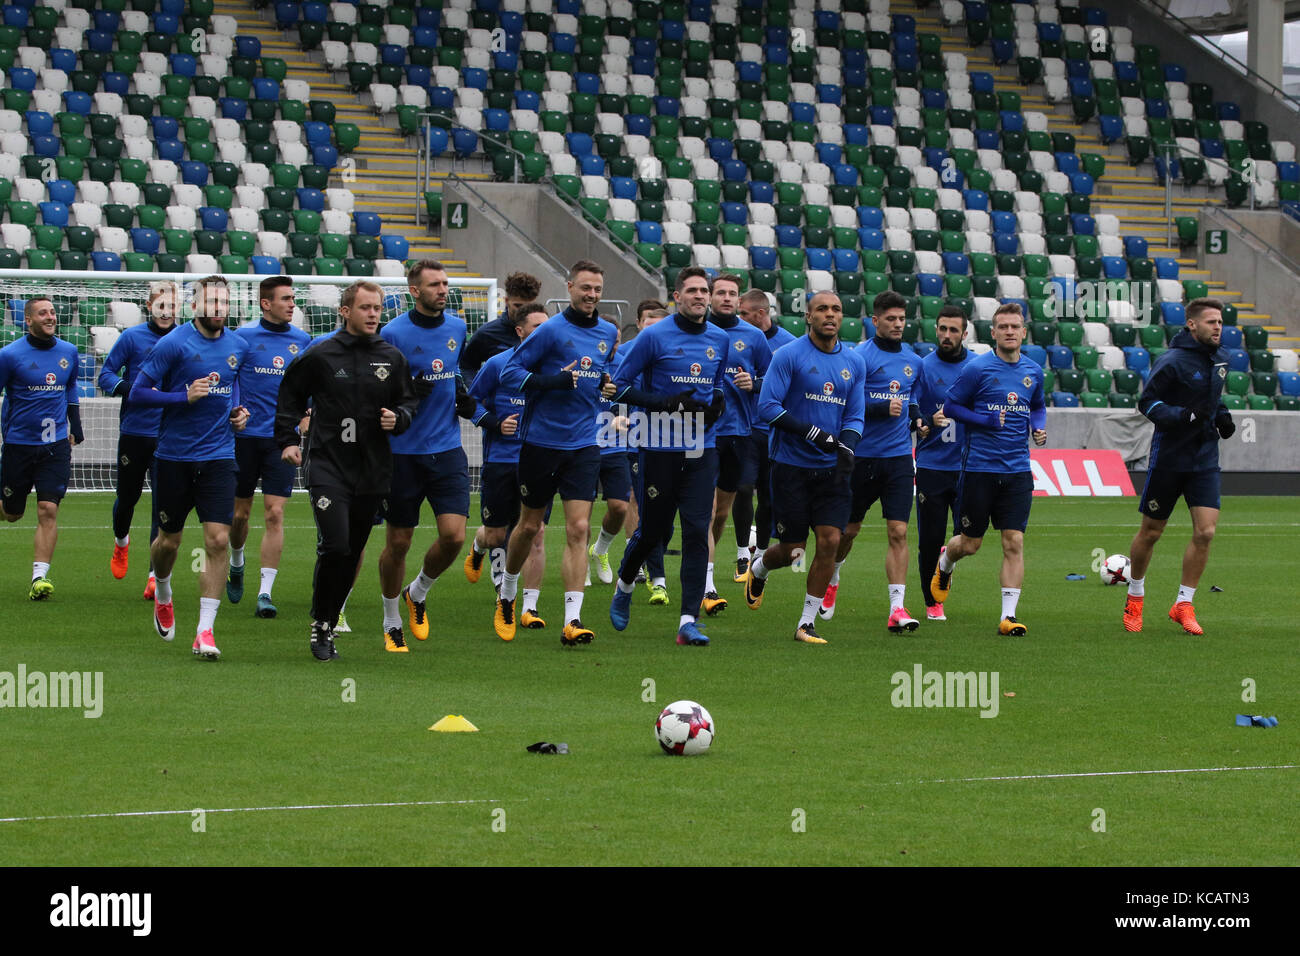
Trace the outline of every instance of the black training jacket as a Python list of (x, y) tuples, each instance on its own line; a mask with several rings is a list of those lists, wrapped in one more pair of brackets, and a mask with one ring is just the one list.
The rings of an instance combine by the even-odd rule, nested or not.
[[(418, 401), (406, 360), (400, 351), (377, 335), (357, 337), (342, 329), (315, 342), (289, 364), (278, 392), (274, 438), (281, 449), (299, 443), (297, 427), (310, 402), (313, 411), (303, 461), (303, 479), (308, 486), (338, 486), (359, 494), (382, 495), (389, 492), (392, 475), (392, 457), (389, 434), (400, 434), (410, 425)], [(379, 418), (384, 407), (396, 413), (397, 423), (393, 433), (382, 430)]]

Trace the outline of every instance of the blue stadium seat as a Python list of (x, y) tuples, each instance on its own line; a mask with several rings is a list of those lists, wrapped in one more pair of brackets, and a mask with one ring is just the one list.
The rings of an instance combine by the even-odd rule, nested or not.
[(1239, 326), (1233, 326), (1225, 325), (1222, 327), (1221, 342), (1221, 347), (1227, 349), (1239, 349), (1243, 347), (1243, 332)]
[(946, 275), (968, 275), (970, 271), (970, 263), (969, 258), (966, 254), (958, 252), (944, 252), (942, 256)]
[[(324, 144), (311, 147), (311, 152), (313, 164), (322, 166), (328, 169), (332, 169), (338, 164), (338, 152), (337, 148), (330, 144)], [(446, 131), (441, 129), (445, 136)]]
[(69, 180), (61, 179), (47, 181), (46, 186), (48, 198), (52, 201), (62, 203), (69, 206), (76, 200), (77, 185)]
[(1163, 322), (1168, 325), (1180, 326), (1184, 325), (1186, 321), (1185, 310), (1182, 303), (1162, 302), (1160, 308)]
[(155, 142), (155, 148), (158, 158), (171, 161), (178, 164), (185, 158), (185, 146), (179, 139), (171, 138), (167, 139), (160, 139)]
[(1169, 279), (1178, 280), (1180, 268), (1177, 259), (1170, 257), (1154, 257), (1154, 262), (1157, 279)]
[(1278, 372), (1278, 383), (1281, 394), (1289, 396), (1300, 396), (1300, 372)]
[(926, 296), (942, 296), (944, 292), (944, 276), (930, 273), (916, 273), (918, 294)]
[(1018, 234), (1014, 233), (994, 233), (994, 243), (995, 253), (999, 255), (1015, 255), (1019, 254), (1020, 241)]
[(455, 155), (459, 158), (465, 158), (471, 155), (477, 150), (478, 142), (478, 135), (472, 131), (457, 127), (452, 132), (452, 144)]
[(199, 209), (201, 229), (205, 230), (221, 232), (227, 231), (229, 215), (227, 210), (221, 207), (205, 206)]
[(115, 253), (103, 251), (92, 251), (90, 255), (92, 262), (92, 268), (96, 271), (120, 271), (121, 267), (121, 260), (119, 255)]
[(1122, 279), (1126, 278), (1128, 273), (1127, 260), (1121, 257), (1115, 256), (1106, 256), (1101, 258), (1105, 279)]
[(156, 255), (159, 250), (161, 238), (159, 233), (155, 229), (140, 227), (135, 227), (130, 230), (133, 251), (150, 255)]
[(1123, 240), (1125, 255), (1127, 259), (1142, 258), (1147, 256), (1148, 245), (1146, 239), (1138, 236), (1124, 236)]
[(1047, 351), (1045, 347), (1032, 344), (1024, 344), (1021, 348), (1021, 353), (1026, 357), (1043, 367), (1046, 368), (1047, 364)]
[(728, 224), (734, 224), (745, 225), (748, 221), (748, 210), (746, 204), (738, 202), (724, 202), (720, 204), (724, 222)]
[(578, 157), (580, 175), (603, 176), (606, 171), (606, 164), (604, 159), (598, 155), (592, 153)]
[(1073, 367), (1073, 352), (1068, 346), (1054, 345), (1046, 347), (1048, 358), (1053, 369), (1068, 369)]
[(860, 206), (857, 210), (859, 225), (864, 228), (875, 230), (883, 228), (884, 216), (883, 211), (880, 207), (866, 206)]
[(1053, 406), (1058, 407), (1079, 407), (1079, 399), (1077, 395), (1069, 392), (1053, 392), (1051, 397)]
[(832, 251), (833, 266), (834, 271), (847, 272), (855, 272), (859, 270), (860, 260), (857, 250), (837, 248)]
[(206, 163), (198, 161), (187, 160), (180, 163), (181, 176), (183, 183), (201, 186), (206, 185), (209, 179), (209, 169)]
[(750, 195), (750, 201), (756, 203), (773, 204), (775, 196), (774, 185), (770, 182), (751, 180), (749, 185)]
[(255, 36), (247, 35), (237, 35), (234, 42), (235, 56), (252, 59), (261, 59), (261, 40)]
[(43, 224), (64, 227), (68, 226), (69, 213), (68, 206), (63, 202), (46, 201), (38, 203), (38, 206)]
[(807, 261), (807, 268), (813, 270), (830, 271), (832, 266), (832, 257), (829, 249), (822, 249), (812, 248), (805, 250)]
[(255, 99), (266, 100), (278, 100), (280, 97), (280, 84), (275, 80), (264, 77), (258, 77), (253, 79), (252, 84), (253, 93)]
[(750, 246), (749, 250), (752, 268), (759, 270), (773, 270), (777, 269), (778, 257), (777, 251), (774, 247), (762, 246)]
[(779, 225), (775, 227), (778, 246), (784, 248), (797, 248), (803, 246), (803, 235), (800, 227), (792, 225)]
[(639, 220), (635, 223), (637, 234), (637, 238), (639, 242), (649, 243), (661, 245), (663, 241), (662, 226), (660, 223), (651, 221)]
[(354, 212), (353, 216), (354, 220), (356, 233), (360, 235), (376, 236), (380, 235), (382, 223), (379, 215), (371, 212)]
[(399, 235), (388, 234), (380, 236), (383, 253), (383, 258), (405, 262), (409, 256), (409, 243), (407, 239)]
[(221, 97), (218, 101), (219, 110), (222, 118), (233, 119), (241, 123), (247, 118), (248, 104), (246, 99), (231, 97)]
[(253, 255), (250, 261), (255, 274), (266, 275), (280, 275), (282, 272), (279, 258), (270, 256), (258, 255)]
[(637, 200), (637, 181), (631, 177), (614, 176), (610, 178), (611, 198)]
[(885, 243), (885, 235), (883, 230), (860, 227), (857, 231), (859, 239), (859, 245), (864, 250), (872, 251), (883, 250)]
[(1229, 349), (1228, 354), (1229, 359), (1228, 365), (1229, 371), (1237, 371), (1248, 372), (1250, 369), (1250, 361), (1248, 352), (1243, 349)]
[(322, 190), (310, 187), (298, 187), (296, 190), (298, 209), (320, 212), (325, 212), (325, 196)]
[(1150, 354), (1147, 349), (1139, 346), (1128, 346), (1123, 348), (1126, 368), (1140, 372), (1150, 368)]

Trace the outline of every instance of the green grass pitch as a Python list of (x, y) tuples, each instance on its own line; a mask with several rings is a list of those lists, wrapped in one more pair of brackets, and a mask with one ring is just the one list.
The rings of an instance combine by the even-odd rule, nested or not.
[[(719, 587), (731, 606), (708, 626), (710, 648), (676, 647), (677, 559), (669, 559), (671, 607), (651, 609), (639, 587), (629, 629), (618, 634), (608, 622), (609, 585), (589, 588), (583, 614), (598, 636), (588, 648), (560, 648), (559, 533), (552, 533), (541, 610), (549, 625), (506, 644), (493, 636), (491, 583), (467, 584), (458, 561), (430, 593), (431, 638), (403, 656), (383, 652), (376, 564), (383, 534), (376, 528), (336, 663), (316, 663), (306, 647), (314, 533), (303, 494), (289, 503), (286, 556), (275, 589), (278, 620), (253, 618), (260, 529), (250, 536), (248, 593), (238, 607), (223, 601), (216, 628), (220, 662), (197, 661), (188, 649), (197, 616), (197, 580), (186, 554), (201, 543), (191, 523), (175, 575), (178, 639), (168, 646), (155, 637), (142, 591), (146, 551), (137, 543), (126, 581), (110, 578), (109, 495), (73, 495), (63, 504), (50, 603), (26, 600), (33, 518), (0, 529), (0, 672), (102, 671), (103, 716), (91, 720), (75, 709), (0, 709), (8, 766), (0, 796), (0, 860), (26, 865), (499, 864), (1293, 865), (1295, 769), (1081, 776), (1114, 772), (1299, 765), (1294, 735), (1300, 677), (1287, 569), (1300, 516), (1293, 499), (1228, 498), (1196, 605), (1206, 636), (1192, 639), (1167, 619), (1189, 530), (1186, 510), (1176, 511), (1149, 575), (1146, 632), (1128, 636), (1120, 625), (1123, 589), (1103, 587), (1092, 571), (1094, 553), (1125, 553), (1138, 518), (1134, 500), (1036, 499), (1026, 540), (1028, 574), (1018, 616), (1030, 626), (1027, 638), (999, 638), (996, 539), (957, 569), (946, 622), (903, 637), (887, 634), (883, 529), (872, 517), (845, 569), (836, 619), (820, 626), (828, 647), (792, 642), (805, 578), (788, 570), (774, 573), (761, 610), (748, 611), (721, 549)], [(998, 716), (986, 719), (974, 708), (895, 708), (892, 674), (923, 670), (998, 673)], [(718, 738), (705, 756), (665, 757), (651, 735), (660, 708), (681, 697), (701, 701), (717, 720)], [(480, 733), (434, 734), (427, 728), (445, 714), (465, 714)], [(1278, 714), (1281, 724), (1269, 730), (1233, 726), (1236, 713)], [(533, 756), (524, 748), (537, 741), (568, 742), (569, 756)], [(924, 613), (913, 566), (907, 600), (914, 614)], [(1254, 681), (1257, 702), (1243, 702), (1243, 681)], [(428, 513), (415, 549), (429, 543)]]

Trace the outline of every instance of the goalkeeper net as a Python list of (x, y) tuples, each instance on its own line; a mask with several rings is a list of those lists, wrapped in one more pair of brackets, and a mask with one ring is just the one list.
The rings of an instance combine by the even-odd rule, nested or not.
[[(38, 294), (52, 298), (59, 318), (59, 336), (75, 344), (81, 355), (79, 390), (85, 443), (74, 449), (70, 491), (115, 491), (120, 399), (105, 398), (95, 385), (105, 357), (122, 330), (146, 320), (146, 301), (152, 282), (174, 281), (180, 289), (181, 310), (178, 323), (191, 320), (194, 283), (202, 276), (152, 273), (0, 270), (0, 297), (6, 312), (0, 331), (0, 348), (22, 337), (25, 331), (24, 307), (28, 298)], [(293, 276), (296, 302), (293, 324), (316, 336), (334, 330), (338, 324), (338, 303), (342, 290), (356, 278), (329, 276)], [(451, 278), (448, 307), (467, 321), (470, 334), (502, 311), (503, 299), (495, 278)], [(258, 287), (265, 275), (225, 275), (230, 289), (230, 329), (261, 320)], [(364, 277), (385, 289), (384, 316), (385, 323), (413, 305), (405, 277)], [(471, 486), (477, 491), (482, 452), (481, 432), (462, 419), (462, 436), (471, 467)]]

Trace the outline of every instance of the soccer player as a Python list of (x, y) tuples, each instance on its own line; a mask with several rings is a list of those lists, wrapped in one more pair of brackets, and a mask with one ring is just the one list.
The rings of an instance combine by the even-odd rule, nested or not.
[(698, 625), (698, 614), (708, 611), (705, 594), (712, 506), (718, 466), (714, 425), (723, 411), (729, 340), (724, 331), (706, 320), (709, 297), (709, 275), (700, 267), (686, 267), (678, 274), (674, 296), (677, 312), (638, 335), (622, 359), (615, 378), (615, 401), (623, 401), (659, 415), (645, 416), (649, 443), (639, 443), (638, 499), (641, 503), (640, 522), (626, 546), (610, 608), (611, 623), (621, 632), (628, 624), (636, 573), (655, 546), (667, 547), (679, 511), (682, 525), (681, 600), (677, 644), (702, 647), (710, 642)]
[(504, 308), (500, 316), (484, 324), (469, 339), (460, 358), (460, 370), (463, 378), (467, 383), (472, 381), (489, 357), (513, 349), (518, 343), (517, 324), (518, 310), (524, 306), (535, 303), (541, 290), (541, 282), (536, 276), (523, 272), (515, 272), (507, 276), (504, 285)]
[(1223, 304), (1217, 299), (1199, 298), (1186, 305), (1186, 327), (1172, 338), (1169, 350), (1157, 359), (1139, 400), (1139, 409), (1156, 426), (1148, 458), (1148, 472), (1139, 507), (1143, 519), (1130, 547), (1130, 580), (1123, 620), (1126, 632), (1141, 632), (1145, 578), (1154, 550), (1179, 497), (1185, 498), (1192, 520), (1192, 536), (1183, 554), (1180, 588), (1168, 615), (1190, 635), (1203, 634), (1193, 609), (1195, 591), (1206, 565), (1220, 510), (1219, 439), (1228, 439), (1235, 433), (1235, 423), (1221, 396), (1226, 377), (1228, 356), (1220, 346)]
[[(609, 549), (615, 537), (624, 526), (630, 507), (632, 475), (629, 464), (627, 443), (619, 435), (618, 429), (603, 429), (607, 441), (602, 442), (598, 486), (606, 506), (596, 541), (590, 545), (588, 553), (598, 580), (606, 585), (613, 581), (614, 574), (608, 555)], [(612, 424), (619, 417), (618, 406), (611, 401), (601, 400), (602, 413)], [(617, 378), (617, 369), (622, 360), (617, 350), (610, 362), (608, 375)]]
[[(757, 400), (763, 377), (771, 361), (771, 352), (764, 334), (738, 316), (739, 284), (733, 275), (720, 274), (711, 281), (709, 321), (727, 333), (728, 343), (724, 389), (725, 410), (716, 425), (718, 474), (710, 541), (710, 554), (706, 578), (705, 613), (713, 615), (726, 608), (727, 602), (718, 595), (713, 579), (715, 550), (722, 539), (732, 507), (741, 488), (753, 488), (757, 471), (752, 435)], [(748, 561), (749, 523), (742, 529), (736, 526), (737, 552), (737, 579), (744, 581), (738, 567), (742, 556)]]
[[(402, 652), (406, 647), (402, 631), (399, 599), (406, 603), (412, 635), (423, 642), (429, 633), (425, 604), (429, 588), (458, 555), (464, 544), (469, 504), (468, 459), (462, 446), (458, 410), (472, 412), (474, 402), (463, 394), (458, 362), (465, 343), (467, 324), (458, 314), (446, 309), (449, 284), (444, 266), (435, 259), (417, 260), (408, 271), (408, 284), (414, 306), (385, 325), (379, 335), (403, 353), (421, 399), (411, 427), (393, 438), (393, 481), (388, 499), (386, 544), (378, 562), (383, 599), (385, 640), (389, 650)], [(437, 536), (427, 550), (417, 577), (404, 589), (405, 563), (423, 502), (427, 500), (435, 513)]]
[(29, 596), (32, 601), (48, 599), (54, 593), (48, 574), (58, 534), (57, 513), (71, 476), (71, 447), (84, 441), (77, 392), (78, 352), (74, 345), (56, 336), (58, 320), (54, 304), (48, 297), (34, 296), (23, 307), (27, 329), (25, 336), (0, 350), (0, 389), (5, 395), (0, 413), (0, 517), (14, 523), (24, 515), (28, 493), (35, 487), (37, 499), (37, 526), (34, 538), (34, 560)]
[[(858, 347), (865, 368), (866, 418), (862, 436), (856, 447), (849, 523), (841, 537), (834, 570), (818, 614), (825, 620), (833, 617), (841, 570), (870, 506), (879, 500), (887, 531), (886, 572), (890, 610), (886, 628), (895, 634), (917, 630), (919, 624), (904, 608), (908, 556), (907, 529), (911, 514), (914, 473), (911, 430), (917, 427), (921, 416), (911, 395), (920, 363), (919, 357), (902, 341), (907, 303), (899, 293), (891, 290), (879, 293), (873, 303), (875, 336)], [(920, 424), (921, 435), (928, 434), (928, 426)]]
[[(770, 463), (769, 452), (770, 430), (768, 424), (755, 413), (752, 424), (751, 438), (755, 481), (749, 486), (742, 485), (738, 490), (731, 510), (737, 545), (737, 559), (735, 581), (739, 583), (745, 580), (752, 553), (749, 548), (750, 528), (756, 529), (756, 546), (758, 551), (765, 551), (769, 545), (771, 533)], [(752, 288), (741, 296), (738, 311), (741, 318), (762, 332), (771, 353), (797, 339), (792, 333), (771, 320), (768, 293)], [(756, 511), (754, 503), (755, 491), (758, 503)]]
[(945, 305), (940, 310), (936, 325), (937, 349), (921, 359), (912, 397), (931, 432), (918, 442), (916, 452), (916, 506), (918, 559), (922, 592), (927, 606), (927, 621), (946, 621), (942, 604), (935, 601), (929, 588), (941, 548), (949, 535), (946, 529), (951, 515), (953, 534), (958, 534), (957, 490), (965, 432), (961, 424), (944, 416), (941, 410), (948, 388), (972, 356), (963, 343), (968, 322), (965, 314), (959, 306)]
[[(327, 661), (340, 657), (333, 641), (340, 610), (353, 581), (376, 514), (392, 485), (393, 457), (388, 436), (402, 434), (410, 427), (417, 403), (416, 387), (401, 351), (376, 334), (383, 311), (383, 291), (377, 284), (358, 280), (341, 293), (339, 311), (344, 326), (334, 334), (314, 342), (289, 365), (278, 393), (274, 435), (286, 462), (302, 467), (318, 531), (317, 556), (313, 584), (310, 649), (316, 660)], [(297, 429), (310, 401), (313, 419), (302, 449)], [(385, 650), (402, 652), (406, 644), (394, 649), (386, 635)]]
[(572, 265), (567, 284), (571, 304), (545, 322), (513, 351), (500, 376), (501, 386), (527, 393), (518, 470), (522, 514), (508, 544), (506, 565), (494, 615), (494, 631), (504, 640), (512, 640), (516, 631), (515, 602), (520, 572), (544, 520), (544, 511), (558, 492), (565, 512), (566, 538), (562, 569), (565, 588), (565, 612), (561, 642), (565, 647), (590, 643), (595, 634), (581, 623), (581, 609), (587, 564), (589, 523), (600, 468), (600, 452), (596, 439), (602, 383), (617, 337), (617, 327), (597, 314), (604, 285), (603, 268), (586, 259)]
[[(179, 308), (179, 294), (175, 282), (152, 283), (146, 300), (147, 318), (145, 322), (127, 329), (117, 339), (106, 357), (98, 378), (99, 388), (108, 395), (122, 398), (117, 453), (117, 492), (112, 512), (115, 543), (110, 563), (112, 576), (120, 580), (128, 574), (130, 529), (135, 507), (141, 497), (145, 476), (149, 476), (152, 490), (150, 544), (158, 536), (157, 479), (154, 456), (162, 414), (161, 408), (134, 406), (128, 400), (129, 392), (142, 364), (159, 340), (174, 328)], [(152, 566), (144, 593), (145, 600), (153, 600), (156, 585)]]
[(831, 578), (841, 535), (848, 521), (851, 502), (850, 480), (853, 469), (853, 451), (863, 430), (865, 398), (864, 367), (861, 355), (838, 340), (843, 315), (841, 299), (831, 292), (816, 293), (808, 304), (807, 335), (775, 352), (760, 394), (758, 414), (771, 425), (771, 482), (774, 532), (778, 541), (750, 563), (745, 584), (746, 604), (752, 609), (760, 608), (769, 572), (792, 564), (796, 553), (805, 554), (809, 530), (815, 534), (816, 552), (807, 569), (807, 592), (794, 640), (811, 644), (827, 644), (814, 628), (816, 614)]
[(238, 603), (244, 594), (245, 549), (253, 500), (259, 477), (262, 485), (265, 528), (261, 544), (259, 590), (254, 614), (260, 618), (275, 618), (277, 610), (272, 602), (272, 592), (284, 543), (283, 509), (292, 492), (297, 468), (281, 458), (281, 450), (274, 439), (274, 418), (279, 388), (287, 365), (312, 342), (308, 333), (290, 325), (295, 306), (293, 282), (289, 276), (275, 276), (262, 280), (259, 286), (260, 321), (233, 331), (248, 344), (248, 360), (240, 367), (239, 378), (240, 399), (250, 410), (250, 423), (235, 440), (237, 478), (230, 539), (230, 563), (226, 588), (230, 603)]
[(948, 599), (955, 562), (978, 551), (990, 521), (1001, 534), (1003, 557), (1000, 574), (1002, 607), (998, 633), (1004, 635), (1024, 635), (1028, 628), (1015, 617), (1024, 576), (1023, 541), (1034, 490), (1027, 439), (1042, 447), (1047, 439), (1042, 367), (1020, 353), (1027, 329), (1019, 304), (1005, 303), (996, 310), (993, 321), (994, 350), (969, 360), (950, 387), (942, 409), (944, 415), (967, 426), (957, 495), (959, 533), (950, 539), (941, 555), (930, 587), (935, 602), (942, 604)]
[(192, 652), (213, 661), (221, 655), (214, 639), (214, 627), (227, 565), (227, 554), (235, 488), (234, 431), (242, 431), (249, 419), (249, 410), (239, 400), (238, 375), (247, 353), (247, 342), (224, 329), (229, 313), (229, 289), (221, 276), (209, 276), (197, 281), (194, 292), (194, 320), (172, 331), (158, 343), (143, 364), (129, 394), (130, 402), (163, 407), (156, 457), (159, 534), (151, 547), (156, 579), (154, 626), (161, 639), (169, 642), (176, 636), (171, 577), (189, 511), (196, 510), (203, 529), (205, 560), (200, 572), (200, 612)]
[[(526, 407), (526, 395), (500, 386), (500, 374), (510, 357), (510, 350), (493, 355), (484, 363), (469, 389), (469, 394), (484, 410), (475, 421), (484, 433), (484, 453), (481, 474), (480, 510), (482, 525), (474, 538), (464, 566), (466, 578), (473, 584), (480, 579), (484, 559), (492, 550), (505, 547), (511, 528), (518, 522), (521, 506), (517, 468), (522, 439), (519, 433), (519, 421)], [(545, 558), (534, 546), (523, 568), (524, 596), (519, 623), (530, 629), (545, 628), (545, 622), (537, 613)], [(528, 303), (513, 313), (509, 320), (515, 324), (517, 343), (526, 339), (550, 317), (543, 303)], [(549, 520), (549, 506), (542, 520)]]

